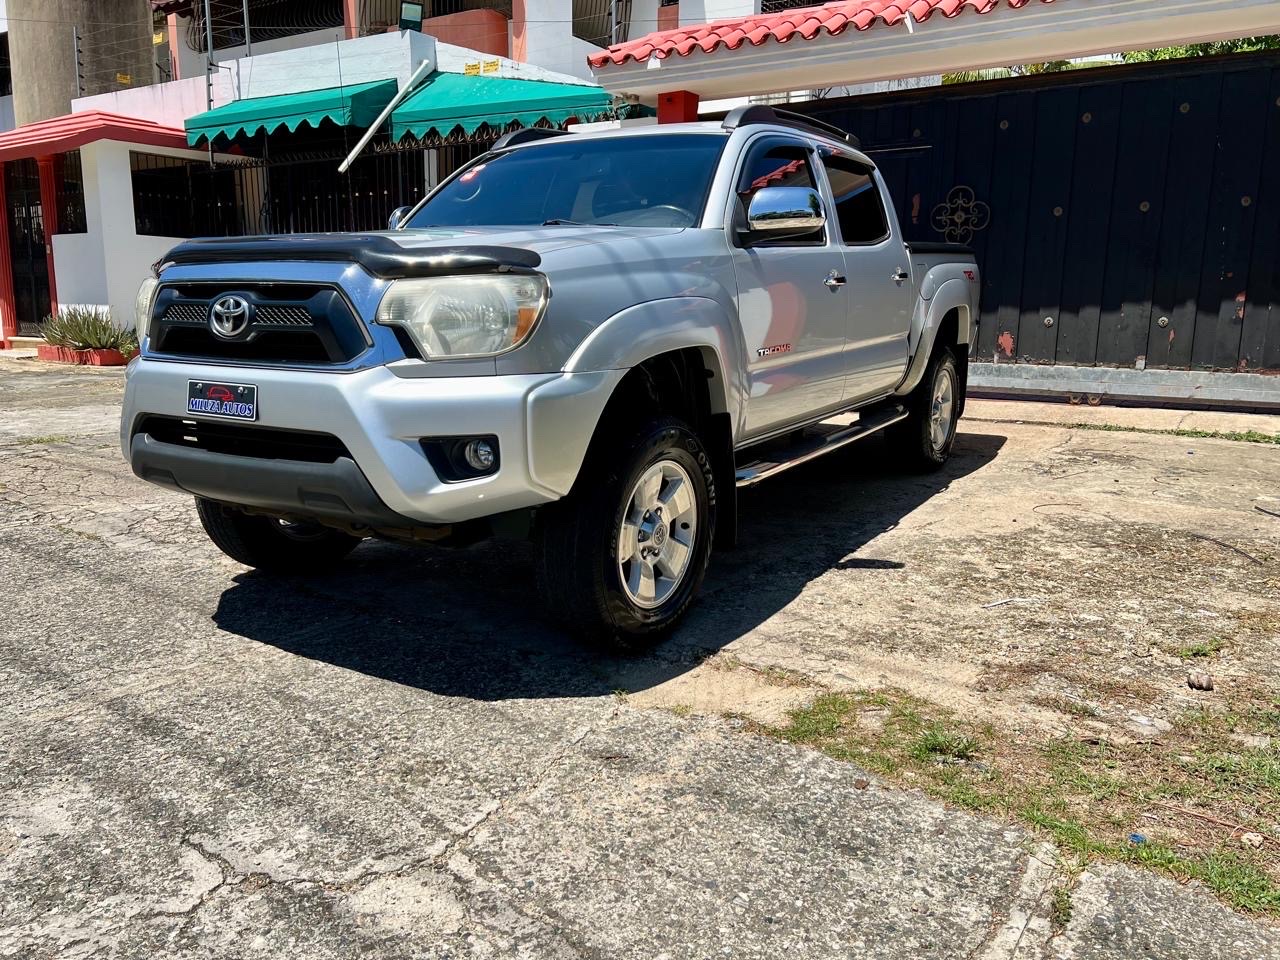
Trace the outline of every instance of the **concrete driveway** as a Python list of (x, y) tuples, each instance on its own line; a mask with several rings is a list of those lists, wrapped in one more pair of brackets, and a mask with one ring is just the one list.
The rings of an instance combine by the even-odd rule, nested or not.
[[(1134, 650), (1171, 637), (1195, 643), (1206, 622), (1248, 614), (1252, 641), (1229, 666), (1267, 685), (1275, 680), (1279, 519), (1280, 447), (1186, 436), (1093, 431), (1014, 421), (1098, 414), (1064, 407), (974, 403), (947, 472), (927, 479), (893, 473), (877, 440), (759, 487), (744, 502), (743, 548), (715, 560), (701, 603), (686, 627), (651, 657), (626, 662), (585, 653), (538, 620), (526, 546), (488, 544), (455, 553), (366, 542), (335, 576), (275, 581), (225, 560), (200, 533), (189, 500), (134, 481), (115, 448), (121, 373), (0, 362), (0, 957), (854, 958), (1280, 958), (1280, 928), (1230, 910), (1202, 887), (1127, 865), (1094, 861), (1068, 877), (1054, 843), (1016, 822), (961, 812), (824, 752), (766, 734), (822, 692), (890, 688), (993, 723), (1016, 739), (1063, 723), (1044, 694), (1069, 673), (1026, 666), (1085, 657), (1111, 676), (1157, 689), (1145, 708), (1154, 723), (1192, 697), (1174, 666)], [(1107, 701), (1090, 721), (1121, 732), (1132, 718)], [(1253, 417), (1225, 428), (1276, 430), (1276, 423)]]

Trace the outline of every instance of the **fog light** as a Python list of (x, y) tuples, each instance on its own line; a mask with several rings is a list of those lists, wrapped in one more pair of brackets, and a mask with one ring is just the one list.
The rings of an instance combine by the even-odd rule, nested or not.
[(468, 442), (465, 448), (464, 455), (468, 465), (477, 471), (486, 472), (492, 468), (495, 462), (495, 455), (492, 445), (486, 440), (480, 439)]
[(447, 483), (460, 482), (493, 475), (499, 470), (501, 457), (499, 439), (494, 435), (434, 438), (420, 438), (419, 443), (438, 478)]

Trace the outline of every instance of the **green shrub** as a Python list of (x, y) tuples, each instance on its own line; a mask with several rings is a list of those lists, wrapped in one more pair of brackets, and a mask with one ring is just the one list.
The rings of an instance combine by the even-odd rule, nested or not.
[(131, 330), (121, 328), (114, 323), (109, 311), (101, 307), (69, 306), (60, 309), (57, 315), (46, 318), (42, 326), (42, 332), (47, 343), (71, 349), (115, 349), (127, 354), (137, 349), (136, 334)]

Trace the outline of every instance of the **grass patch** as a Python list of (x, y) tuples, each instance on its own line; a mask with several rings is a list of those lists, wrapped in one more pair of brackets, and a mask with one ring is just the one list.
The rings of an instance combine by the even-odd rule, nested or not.
[(69, 436), (56, 434), (54, 435), (45, 435), (33, 437), (24, 437), (20, 438), (15, 441), (16, 445), (21, 446), (25, 446), (66, 443), (69, 442)]
[(1059, 425), (1069, 429), (1090, 430), (1109, 432), (1137, 433), (1195, 438), (1221, 439), (1239, 442), (1280, 445), (1280, 434), (1271, 434), (1258, 431), (1217, 431), (1190, 429), (1161, 429), (1098, 423), (1071, 423)]
[(1177, 648), (1176, 655), (1185, 660), (1212, 657), (1221, 651), (1224, 645), (1220, 638), (1214, 638), (1204, 642), (1188, 644)]
[[(900, 786), (915, 787), (955, 807), (1021, 823), (1051, 838), (1068, 858), (1081, 866), (1096, 859), (1139, 865), (1184, 880), (1199, 880), (1237, 910), (1280, 917), (1280, 844), (1270, 840), (1260, 849), (1242, 847), (1237, 835), (1248, 829), (1274, 838), (1271, 828), (1280, 818), (1280, 748), (1243, 748), (1231, 737), (1238, 733), (1279, 732), (1275, 699), (1249, 690), (1224, 711), (1188, 713), (1159, 743), (1110, 743), (1065, 736), (1038, 740), (1001, 731), (900, 692), (825, 694), (790, 715), (785, 727), (751, 725), (756, 731), (819, 750), (836, 759), (853, 762)], [(1070, 915), (1070, 891), (1054, 893), (1054, 924), (1065, 925)]]
[(1051, 905), (1051, 922), (1055, 931), (1061, 931), (1065, 929), (1071, 918), (1073, 909), (1071, 891), (1067, 886), (1054, 888)]
[(934, 761), (965, 761), (971, 759), (978, 751), (978, 741), (972, 737), (948, 731), (939, 727), (934, 727), (921, 734), (912, 744), (910, 750), (912, 757), (921, 762)]

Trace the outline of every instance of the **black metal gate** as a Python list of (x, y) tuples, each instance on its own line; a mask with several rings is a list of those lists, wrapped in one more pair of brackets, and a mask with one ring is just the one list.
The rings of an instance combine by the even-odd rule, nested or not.
[(1280, 372), (1280, 57), (1256, 54), (1094, 69), (796, 105), (798, 109), (853, 131), (883, 169), (908, 239), (960, 241), (973, 245), (984, 274), (978, 354), (999, 362)]
[(51, 300), (38, 166), (34, 159), (21, 159), (4, 163), (5, 191), (14, 295), (14, 304), (19, 336), (40, 336), (41, 324), (51, 311)]
[(136, 229), (139, 234), (181, 237), (340, 231), (384, 230), (390, 213), (399, 206), (416, 204), (431, 186), (489, 148), (491, 140), (398, 149), (370, 150), (357, 159), (345, 175), (337, 172), (346, 149), (279, 156), (268, 159), (250, 158), (214, 165), (205, 161), (131, 152), (131, 166)]

